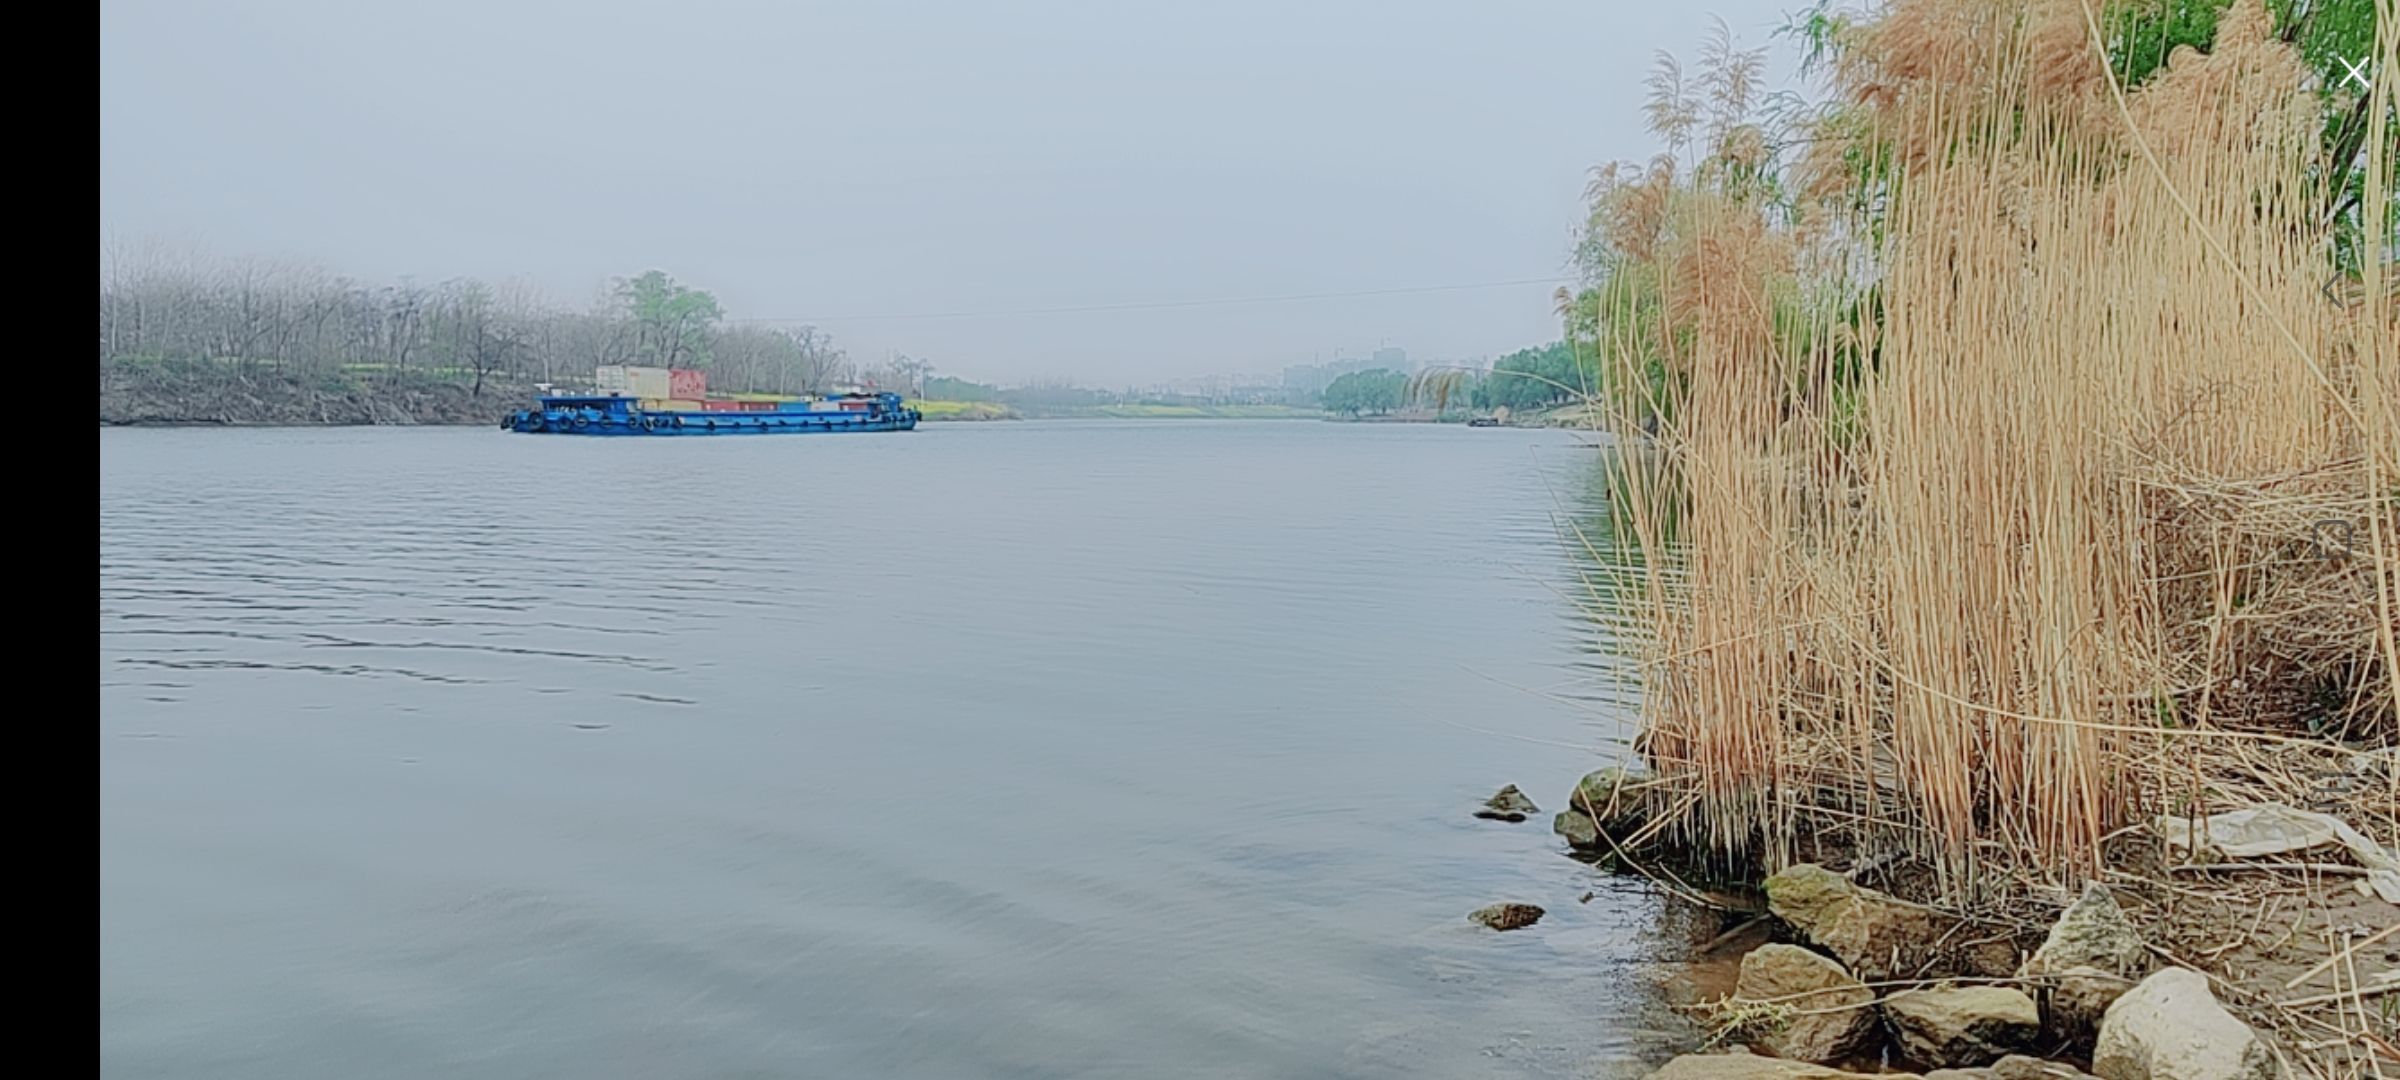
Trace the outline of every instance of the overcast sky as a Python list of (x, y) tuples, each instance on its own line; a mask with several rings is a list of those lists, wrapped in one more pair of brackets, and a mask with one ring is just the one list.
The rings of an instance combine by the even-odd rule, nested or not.
[(656, 267), (716, 293), (733, 316), (815, 320), (860, 356), (898, 349), (970, 378), (1059, 377), (1113, 386), (1202, 373), (1259, 372), (1390, 342), (1423, 359), (1496, 354), (1555, 337), (1548, 284), (1259, 303), (1023, 314), (1035, 310), (1412, 289), (1537, 279), (1560, 274), (1587, 166), (1655, 151), (1640, 125), (1641, 80), (1657, 48), (1691, 58), (1716, 13), (1745, 45), (1763, 45), (1801, 0), (1718, 0), (1712, 4), (1389, 0), (1170, 3), (1040, 0), (993, 3), (441, 0), (372, 5), (331, 0), (104, 0), (101, 11), (100, 202), (103, 239), (196, 246), (219, 255), (305, 260), (365, 279), (520, 278), (579, 305), (609, 278)]

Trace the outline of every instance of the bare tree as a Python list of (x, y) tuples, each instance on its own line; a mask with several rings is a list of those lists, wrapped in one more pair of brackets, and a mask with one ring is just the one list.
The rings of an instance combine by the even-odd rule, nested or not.
[(921, 396), (923, 379), (933, 371), (934, 367), (931, 363), (899, 354), (888, 365), (901, 389), (912, 396)]
[[(128, 243), (111, 238), (103, 242), (98, 333), (104, 388), (121, 384), (120, 377), (165, 378), (195, 391), (211, 384), (275, 379), (335, 390), (353, 382), (353, 371), (379, 372), (383, 383), (456, 379), (471, 396), (510, 376), (547, 383), (587, 374), (596, 365), (659, 360), (707, 365), (716, 386), (735, 391), (821, 391), (853, 375), (850, 358), (817, 326), (716, 328), (713, 299), (671, 283), (646, 327), (616, 286), (603, 290), (589, 308), (578, 311), (550, 304), (522, 281), (493, 286), (463, 277), (429, 288), (405, 280), (390, 285), (363, 285), (314, 266), (256, 261), (207, 261), (170, 245)], [(900, 374), (899, 381), (919, 388), (930, 364)]]
[(491, 287), (473, 279), (458, 279), (444, 284), (437, 309), (448, 324), (449, 352), (454, 362), (464, 367), (472, 374), (470, 396), (479, 398), (488, 377), (509, 362), (519, 346), (515, 331), (498, 312), (495, 294)]

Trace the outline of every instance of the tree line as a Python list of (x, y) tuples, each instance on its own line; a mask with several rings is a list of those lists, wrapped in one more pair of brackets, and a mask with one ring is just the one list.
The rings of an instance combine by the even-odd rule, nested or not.
[(1326, 387), (1320, 399), (1326, 411), (1353, 416), (1386, 414), (1407, 408), (1445, 414), (1461, 408), (1485, 413), (1496, 409), (1531, 410), (1580, 400), (1590, 395), (1595, 380), (1591, 359), (1564, 340), (1517, 351), (1500, 358), (1488, 372), (1447, 369), (1429, 370), (1414, 378), (1392, 369), (1377, 369), (1343, 374)]
[(1407, 375), (1391, 369), (1373, 369), (1364, 371), (1346, 373), (1332, 380), (1320, 397), (1325, 411), (1350, 415), (1391, 413), (1407, 404)]
[(333, 390), (438, 379), (468, 384), (479, 396), (488, 382), (583, 382), (597, 365), (632, 364), (698, 368), (708, 372), (712, 388), (738, 392), (802, 393), (855, 381), (905, 387), (931, 367), (915, 360), (876, 367), (857, 364), (818, 326), (777, 327), (729, 323), (716, 297), (656, 270), (613, 281), (584, 309), (559, 306), (522, 285), (500, 285), (462, 277), (436, 283), (369, 284), (313, 268), (247, 261), (103, 257), (100, 293), (100, 357), (104, 372), (112, 365), (172, 365), (229, 379), (286, 378)]
[(1510, 353), (1494, 363), (1491, 373), (1473, 386), (1471, 399), (1476, 409), (1508, 408), (1512, 410), (1534, 409), (1580, 399), (1592, 393), (1596, 383), (1591, 358), (1564, 341)]

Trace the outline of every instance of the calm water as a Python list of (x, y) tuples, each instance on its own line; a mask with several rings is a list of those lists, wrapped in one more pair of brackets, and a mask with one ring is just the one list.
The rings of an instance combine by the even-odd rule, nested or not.
[[(1556, 521), (1587, 492), (1595, 454), (1562, 433), (1312, 423), (1070, 422), (936, 426), (909, 436), (687, 441), (540, 439), (476, 430), (103, 431), (100, 440), (100, 1037), (103, 1074), (121, 1077), (1537, 1077), (1582, 1075), (1650, 1053), (1671, 1020), (1654, 991), (1685, 929), (1647, 891), (1559, 856), (1545, 821), (1512, 826), (1470, 820), (1472, 803), (1511, 780), (1551, 809), (1616, 727), (1609, 709), (1587, 701), (1589, 649)], [(1504, 898), (1551, 908), (1538, 928), (1499, 936), (1464, 923), (1469, 909)]]

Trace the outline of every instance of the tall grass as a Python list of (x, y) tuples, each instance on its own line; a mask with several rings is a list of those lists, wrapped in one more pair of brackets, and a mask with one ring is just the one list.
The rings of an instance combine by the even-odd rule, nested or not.
[[(1978, 886), (1996, 865), (2066, 880), (2097, 872), (2104, 842), (2147, 811), (2221, 809), (2244, 798), (2303, 798), (2288, 759), (2392, 746), (2400, 700), (2400, 322), (2384, 257), (2330, 301), (2331, 234), (2309, 180), (2321, 166), (2306, 71), (2255, 0), (2236, 0), (2207, 54), (2186, 50), (2139, 88), (2121, 88), (2103, 57), (2101, 0), (1899, 0), (1845, 43), (1836, 79), (1841, 104), (1778, 199), (1758, 194), (1758, 149), (1737, 118), (1714, 126), (1684, 179), (1671, 161), (1601, 183), (1593, 225), (1608, 276), (1654, 283), (1657, 300), (1597, 329), (1599, 360), (1621, 430), (1671, 418), (1613, 477), (1621, 527), (1643, 553), (1612, 586), (1636, 596), (1645, 656), (1644, 753), (1685, 792), (1679, 826), (1714, 850), (1777, 863), (1834, 834), (1860, 850), (1923, 852), (1951, 886)], [(2357, 822), (2389, 841), (2400, 828), (2400, 769), (2388, 768)], [(2367, 222), (2387, 221), (2395, 149), (2370, 138)], [(2384, 11), (2374, 115), (2394, 109), (2400, 30)]]

